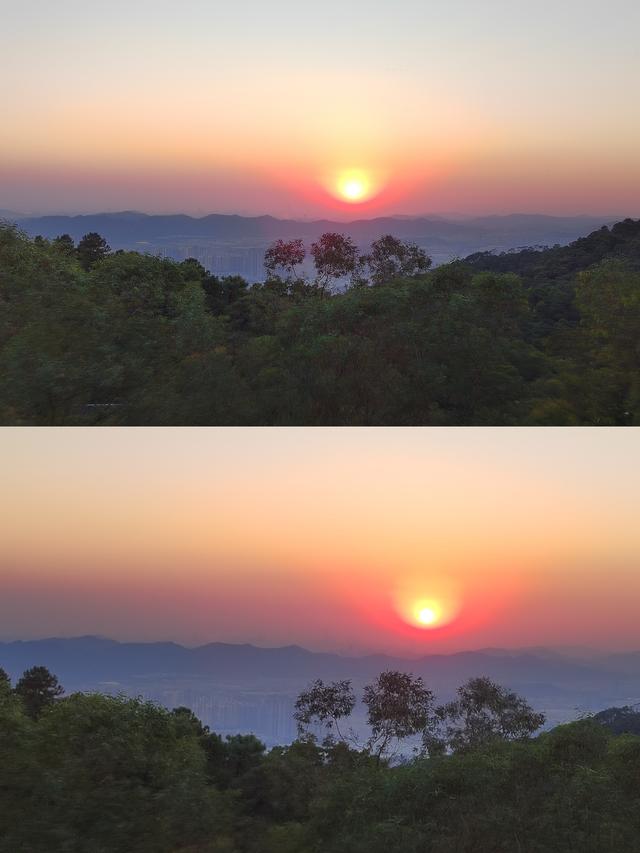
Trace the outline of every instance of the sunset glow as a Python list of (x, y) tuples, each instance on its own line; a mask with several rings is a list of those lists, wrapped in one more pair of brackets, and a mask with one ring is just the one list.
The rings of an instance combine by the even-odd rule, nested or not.
[(271, 645), (298, 643), (312, 648), (398, 651), (411, 654), (489, 646), (518, 646), (554, 643), (631, 647), (639, 644), (636, 603), (640, 594), (640, 534), (637, 523), (639, 446), (634, 431), (587, 430), (519, 429), (452, 430), (338, 429), (183, 430), (32, 430), (23, 428), (4, 432), (0, 505), (1, 622), (5, 636), (98, 633), (124, 639), (173, 639), (187, 643), (220, 640)]
[[(0, 191), (2, 208), (31, 211), (134, 210), (204, 214), (212, 211), (295, 216), (352, 215), (354, 205), (366, 205), (367, 215), (425, 213), (431, 211), (638, 214), (640, 113), (629, 109), (627, 93), (640, 83), (637, 42), (640, 7), (631, 0), (600, 4), (571, 0), (548, 7), (555, 22), (550, 40), (547, 17), (537, 4), (451, 2), (435, 11), (430, 4), (401, 0), (392, 10), (361, 2), (301, 6), (288, 0), (220, 7), (202, 0), (143, 0), (90, 4), (69, 0), (63, 6), (24, 0), (5, 17), (0, 38), (3, 60), (3, 133), (0, 142)], [(366, 176), (341, 179), (336, 171), (363, 168)], [(47, 69), (47, 98), (42, 98), (42, 69)], [(384, 175), (384, 193), (373, 173)]]
[(362, 201), (370, 194), (370, 184), (365, 173), (360, 171), (350, 171), (343, 174), (339, 180), (338, 189), (341, 196), (346, 200), (350, 202), (355, 203)]
[[(441, 571), (437, 573), (427, 571), (418, 573), (405, 573), (396, 586), (394, 597), (394, 605), (399, 616), (407, 625), (423, 629), (431, 629), (442, 628), (451, 623), (459, 616), (463, 595), (454, 573)], [(466, 594), (469, 598), (472, 591), (468, 587)], [(424, 594), (425, 589), (431, 594)]]
[(6, 1), (0, 32), (2, 119), (0, 146), (0, 833), (0, 853), (251, 851), (535, 851), (611, 853), (637, 849), (640, 827), (640, 134), (639, 0), (456, 0), (212, 2), (208, 0)]

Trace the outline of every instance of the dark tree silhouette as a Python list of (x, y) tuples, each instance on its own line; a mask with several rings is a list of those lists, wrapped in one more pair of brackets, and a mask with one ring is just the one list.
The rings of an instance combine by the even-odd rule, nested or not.
[(78, 258), (82, 267), (87, 271), (92, 268), (109, 253), (110, 247), (102, 236), (95, 232), (90, 232), (82, 237), (78, 244), (77, 251)]
[(57, 698), (65, 691), (59, 683), (57, 677), (51, 673), (45, 666), (35, 666), (25, 671), (15, 686), (15, 692), (22, 700), (26, 713), (34, 719), (38, 718), (44, 709), (52, 705)]
[(64, 234), (57, 237), (53, 241), (53, 245), (65, 254), (72, 257), (76, 252), (75, 244), (72, 237), (68, 234)]
[(447, 720), (446, 728), (448, 744), (453, 751), (474, 748), (493, 739), (512, 740), (527, 738), (541, 727), (545, 721), (545, 715), (537, 712), (520, 696), (497, 684), (487, 677), (471, 678), (457, 690), (458, 698), (440, 709), (441, 716)]
[(329, 232), (322, 235), (317, 242), (311, 244), (311, 253), (317, 274), (317, 284), (323, 295), (329, 290), (330, 281), (351, 276), (358, 270), (359, 255), (357, 247), (350, 237), (337, 233)]
[(434, 694), (425, 686), (422, 678), (396, 671), (385, 671), (371, 684), (364, 687), (363, 702), (367, 708), (367, 720), (372, 732), (366, 747), (379, 758), (387, 752), (395, 742), (396, 746), (405, 738), (422, 733), (433, 728), (434, 714)]
[(363, 261), (369, 269), (372, 284), (376, 286), (387, 284), (394, 279), (400, 277), (412, 277), (425, 272), (431, 267), (431, 259), (424, 250), (415, 244), (401, 240), (391, 235), (384, 235), (372, 243), (370, 253), (364, 257)]
[(314, 724), (319, 724), (326, 727), (330, 736), (336, 731), (339, 739), (343, 741), (347, 738), (340, 730), (339, 720), (348, 717), (352, 712), (355, 705), (355, 697), (349, 680), (338, 681), (326, 684), (319, 678), (313, 683), (309, 689), (300, 694), (295, 704), (294, 718), (297, 724), (299, 736), (309, 735), (309, 727)]
[(0, 666), (0, 697), (4, 694), (8, 694), (11, 690), (11, 681), (9, 676), (7, 672)]

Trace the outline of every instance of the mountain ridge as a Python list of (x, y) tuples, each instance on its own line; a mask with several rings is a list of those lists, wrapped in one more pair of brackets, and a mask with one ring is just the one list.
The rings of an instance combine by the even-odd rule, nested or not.
[(575, 659), (558, 653), (549, 656), (549, 651), (488, 649), (429, 654), (413, 658), (377, 653), (357, 657), (322, 651), (315, 652), (298, 645), (263, 647), (248, 643), (213, 642), (191, 647), (171, 641), (123, 642), (93, 635), (77, 637), (54, 637), (0, 642), (0, 665), (16, 675), (29, 666), (40, 664), (56, 669), (60, 677), (75, 681), (93, 675), (122, 677), (143, 672), (149, 675), (164, 673), (202, 675), (277, 678), (284, 676), (335, 677), (369, 677), (386, 668), (395, 668), (427, 676), (446, 675), (448, 671), (484, 671), (495, 676), (521, 673), (531, 677), (569, 678), (577, 680), (618, 675), (640, 676), (640, 652), (607, 653), (596, 660)]
[(486, 676), (525, 697), (533, 706), (546, 712), (551, 725), (575, 718), (576, 713), (591, 713), (615, 706), (630, 705), (640, 701), (640, 652), (607, 653), (602, 659), (585, 661), (522, 650), (485, 650), (432, 654), (413, 659), (395, 657), (379, 653), (355, 658), (330, 652), (314, 652), (297, 645), (261, 647), (248, 643), (209, 643), (190, 648), (174, 642), (123, 642), (87, 635), (81, 637), (0, 642), (0, 663), (14, 682), (30, 666), (43, 665), (57, 676), (67, 693), (79, 691), (142, 696), (168, 707), (189, 706), (206, 725), (226, 734), (253, 732), (270, 745), (292, 741), (297, 736), (293, 716), (295, 697), (314, 680), (350, 680), (358, 693), (384, 670), (393, 669), (419, 675), (442, 702), (453, 698), (458, 687), (472, 677)]
[(412, 239), (424, 245), (431, 243), (435, 249), (453, 244), (464, 251), (482, 247), (512, 248), (517, 246), (547, 243), (567, 243), (602, 225), (613, 223), (615, 218), (595, 216), (564, 217), (541, 214), (518, 214), (494, 215), (455, 220), (433, 216), (403, 217), (384, 216), (343, 221), (324, 218), (305, 220), (278, 218), (268, 214), (250, 217), (234, 214), (211, 213), (201, 217), (193, 217), (186, 214), (150, 214), (133, 211), (71, 215), (51, 215), (16, 219), (17, 224), (32, 236), (39, 234), (50, 239), (67, 232), (76, 240), (92, 230), (101, 233), (114, 248), (129, 248), (141, 243), (181, 238), (196, 238), (212, 240), (257, 240), (264, 243), (280, 238), (316, 239), (324, 231), (338, 231), (351, 235), (357, 242), (366, 243), (386, 233), (392, 233), (401, 238)]

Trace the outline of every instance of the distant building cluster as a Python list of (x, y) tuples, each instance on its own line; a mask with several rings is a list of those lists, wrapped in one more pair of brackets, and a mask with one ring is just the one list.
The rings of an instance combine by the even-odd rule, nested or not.
[(281, 743), (291, 742), (296, 736), (296, 728), (293, 718), (294, 698), (283, 694), (254, 692), (227, 694), (220, 692), (205, 692), (197, 688), (185, 687), (175, 689), (157, 690), (147, 697), (156, 701), (169, 708), (182, 706), (189, 707), (203, 723), (219, 734), (254, 733), (269, 746)]
[(168, 257), (180, 261), (189, 258), (195, 258), (212, 274), (220, 276), (230, 276), (237, 275), (241, 276), (251, 283), (263, 281), (265, 276), (264, 261), (265, 247), (239, 246), (223, 244), (213, 246), (193, 243), (178, 245), (174, 244), (161, 246), (160, 251), (163, 257)]

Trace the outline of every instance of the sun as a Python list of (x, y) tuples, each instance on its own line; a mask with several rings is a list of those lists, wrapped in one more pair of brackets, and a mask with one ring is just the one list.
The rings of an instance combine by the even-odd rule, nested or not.
[(429, 607), (424, 607), (418, 611), (417, 616), (421, 624), (426, 625), (431, 625), (436, 621), (437, 617), (435, 612), (433, 608)]
[(345, 201), (355, 204), (367, 200), (374, 192), (370, 176), (364, 170), (354, 169), (349, 169), (338, 174), (335, 186), (335, 193)]
[(443, 612), (439, 602), (433, 599), (420, 599), (414, 602), (412, 610), (412, 621), (418, 626), (424, 628), (430, 628), (435, 627), (443, 621)]
[(432, 571), (421, 571), (400, 579), (393, 593), (393, 603), (398, 616), (406, 623), (424, 632), (435, 631), (448, 625), (456, 619), (461, 606), (462, 592), (454, 578), (442, 572)]
[(362, 198), (365, 193), (365, 188), (362, 181), (356, 179), (352, 179), (344, 182), (341, 188), (342, 193), (344, 197), (352, 201), (356, 201)]

